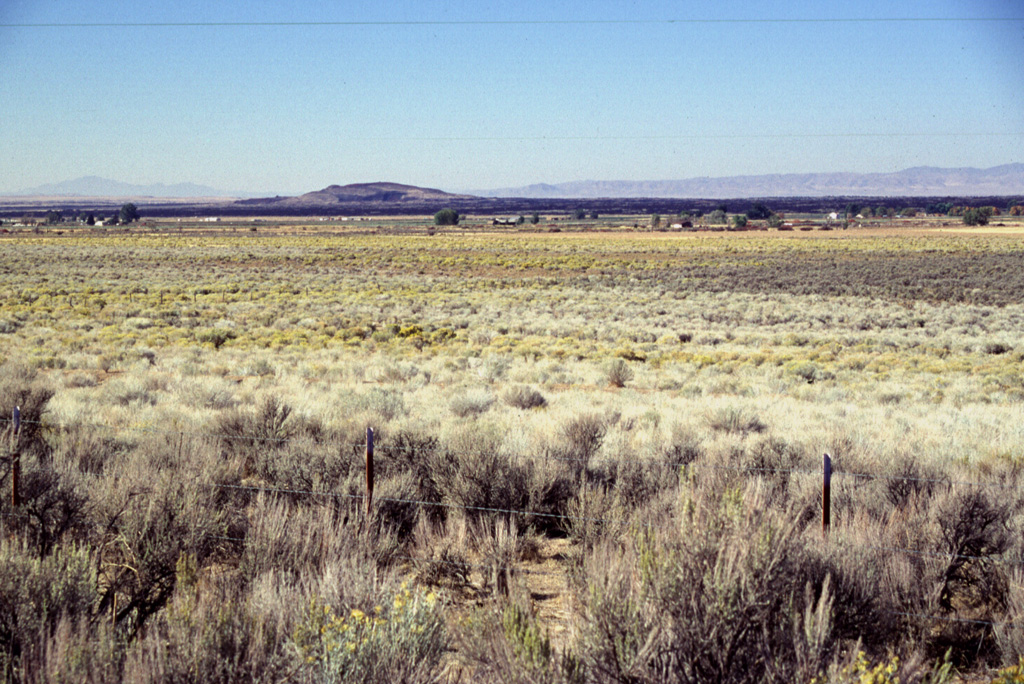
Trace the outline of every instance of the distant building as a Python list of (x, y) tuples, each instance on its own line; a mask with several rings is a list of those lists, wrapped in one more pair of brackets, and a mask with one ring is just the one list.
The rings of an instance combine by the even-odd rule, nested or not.
[(503, 225), (518, 225), (523, 223), (524, 219), (522, 215), (517, 215), (515, 216), (493, 218), (492, 225), (496, 226)]

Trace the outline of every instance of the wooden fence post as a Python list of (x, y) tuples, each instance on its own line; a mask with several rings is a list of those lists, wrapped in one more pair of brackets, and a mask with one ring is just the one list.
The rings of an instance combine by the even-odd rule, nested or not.
[(823, 459), (823, 474), (822, 497), (822, 528), (823, 536), (827, 536), (830, 526), (830, 484), (832, 471), (831, 464), (831, 459), (828, 453), (825, 453)]
[(19, 487), (20, 475), (20, 408), (16, 406), (13, 410), (13, 446), (11, 471), (12, 481), (11, 499), (12, 503), (12, 507), (16, 508), (21, 504)]
[(374, 436), (373, 429), (368, 427), (366, 431), (366, 513), (369, 518), (372, 510), (372, 501), (374, 485), (374, 443), (373, 438)]

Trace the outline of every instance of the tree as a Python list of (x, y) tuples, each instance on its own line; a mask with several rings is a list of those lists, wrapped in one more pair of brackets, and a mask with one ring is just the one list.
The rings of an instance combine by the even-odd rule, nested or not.
[(776, 213), (772, 213), (768, 218), (768, 226), (772, 228), (779, 228), (783, 223), (783, 218), (780, 214)]
[(137, 207), (134, 203), (126, 203), (121, 206), (118, 216), (121, 223), (126, 224), (126, 225), (138, 220), (140, 217)]
[(728, 207), (726, 203), (721, 203), (717, 205), (716, 210), (726, 213), (728, 212)]
[(48, 211), (45, 218), (46, 224), (51, 225), (59, 224), (63, 219), (62, 212), (56, 210)]
[(751, 209), (746, 212), (746, 217), (752, 220), (761, 220), (769, 218), (771, 211), (767, 206), (759, 202), (753, 204)]
[(460, 217), (457, 211), (450, 208), (446, 208), (437, 212), (434, 217), (434, 224), (444, 226), (451, 225), (453, 226), (458, 224)]
[(586, 210), (582, 209), (583, 208), (579, 208), (573, 211), (573, 216), (575, 220), (581, 220), (586, 218)]
[(860, 211), (860, 205), (856, 203), (848, 203), (845, 208), (845, 214), (851, 217), (856, 216)]
[(540, 217), (538, 213), (533, 213), (530, 219), (531, 223), (535, 225), (539, 223)]
[(656, 228), (660, 227), (661, 222), (661, 218), (660, 214), (652, 214), (650, 221), (652, 228)]
[(710, 225), (722, 225), (727, 223), (727, 216), (725, 210), (717, 209), (707, 215), (707, 223)]
[(591, 210), (590, 214), (590, 218), (593, 219), (597, 219), (599, 218), (599, 214), (597, 210)]
[(737, 214), (733, 216), (733, 224), (735, 228), (744, 228), (747, 226), (748, 220), (747, 216), (741, 214)]
[(988, 222), (988, 216), (981, 210), (972, 208), (965, 211), (962, 219), (964, 225), (971, 226), (986, 225)]
[(85, 219), (85, 223), (90, 226), (95, 225), (96, 220), (94, 215), (93, 213), (89, 213)]

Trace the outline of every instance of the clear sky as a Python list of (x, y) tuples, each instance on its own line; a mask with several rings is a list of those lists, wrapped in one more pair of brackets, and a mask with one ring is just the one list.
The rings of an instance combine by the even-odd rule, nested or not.
[(984, 167), (1024, 161), (1024, 0), (863, 0), (857, 3), (817, 0), (781, 2), (578, 0), (328, 2), (263, 0), (0, 0), (0, 192), (92, 174), (135, 183), (195, 182), (230, 191), (301, 193), (335, 183), (392, 181), (459, 191), (578, 180), (646, 180), (751, 174), (839, 171), (886, 172), (919, 165)]

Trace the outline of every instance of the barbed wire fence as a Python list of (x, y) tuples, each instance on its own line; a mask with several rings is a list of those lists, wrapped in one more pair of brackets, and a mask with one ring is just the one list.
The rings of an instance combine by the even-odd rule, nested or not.
[[(648, 462), (650, 466), (677, 469), (734, 472), (756, 476), (777, 474), (822, 477), (822, 529), (825, 540), (855, 550), (902, 554), (932, 561), (950, 560), (981, 561), (1016, 567), (1024, 567), (1024, 559), (863, 544), (829, 539), (830, 482), (832, 478), (848, 479), (859, 482), (868, 481), (919, 483), (934, 486), (981, 488), (999, 490), (1017, 488), (1015, 483), (894, 475), (832, 469), (830, 456), (825, 453), (822, 469), (757, 467), (667, 460)], [(664, 525), (649, 522), (512, 508), (507, 508), (374, 495), (374, 458), (377, 453), (404, 453), (409, 447), (377, 442), (372, 429), (368, 427), (366, 441), (339, 443), (339, 449), (365, 454), (366, 489), (364, 493), (289, 488), (217, 482), (198, 483), (205, 488), (361, 502), (367, 515), (373, 515), (373, 502), (409, 505), (424, 508), (432, 508), (540, 519), (619, 525), (625, 528), (666, 529)], [(138, 425), (112, 425), (104, 423), (86, 423), (62, 424), (54, 421), (22, 419), (17, 406), (10, 417), (0, 417), (0, 432), (7, 449), (0, 459), (8, 467), (0, 475), (0, 483), (11, 477), (10, 492), (11, 512), (0, 512), (0, 518), (31, 520), (32, 516), (18, 512), (24, 502), (20, 490), (20, 461), (24, 425), (41, 430), (89, 429), (217, 440), (230, 443), (236, 441), (260, 445), (282, 445), (302, 441), (303, 437), (242, 436), (218, 432), (161, 428)], [(888, 611), (892, 616), (995, 627), (1024, 627), (1024, 623), (1005, 622), (900, 611)], [(506, 570), (506, 566), (436, 558), (426, 558), (397, 553), (389, 557), (414, 564), (437, 564), (475, 570)], [(568, 577), (568, 570), (555, 571), (516, 567), (515, 574)], [(592, 459), (545, 454), (536, 460), (588, 464)], [(416, 453), (443, 453), (460, 456), (447, 447), (416, 445)], [(212, 539), (245, 544), (248, 540), (246, 536), (210, 535)]]

